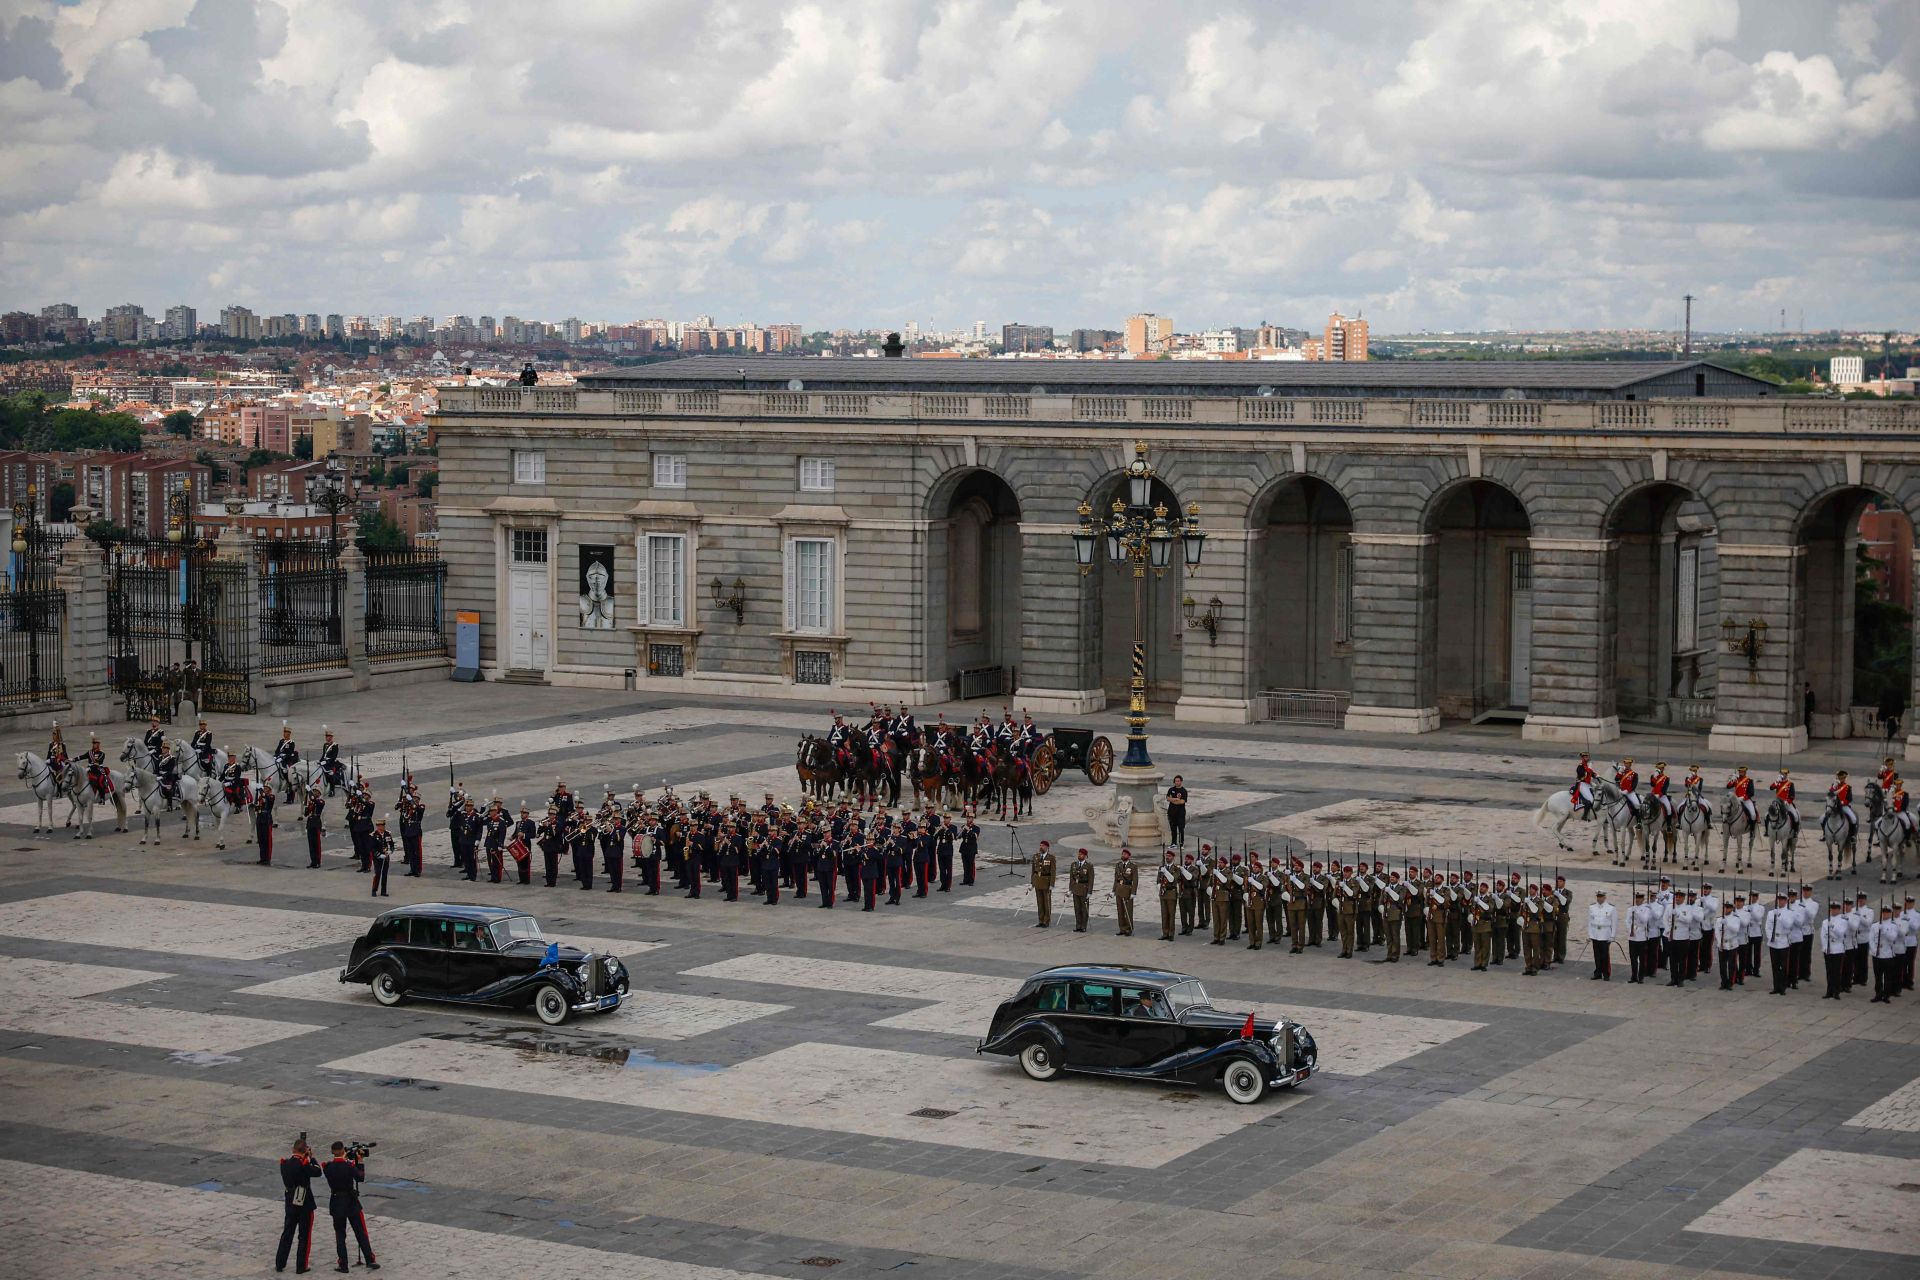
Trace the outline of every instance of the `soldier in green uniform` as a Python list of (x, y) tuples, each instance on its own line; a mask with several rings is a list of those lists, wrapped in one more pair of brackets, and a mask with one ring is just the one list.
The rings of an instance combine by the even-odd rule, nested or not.
[(1490, 912), (1481, 901), (1477, 901), (1469, 914), (1473, 939), (1473, 971), (1486, 971), (1489, 962), (1494, 929), (1494, 923)]
[(1216, 859), (1209, 867), (1207, 888), (1211, 899), (1211, 915), (1213, 936), (1210, 945), (1225, 945), (1228, 919), (1228, 905), (1230, 894), (1230, 876), (1226, 865)]
[(1041, 840), (1030, 867), (1030, 883), (1034, 891), (1037, 916), (1035, 927), (1050, 927), (1053, 889), (1056, 876), (1056, 865), (1049, 841)]
[(1571, 894), (1564, 876), (1555, 875), (1555, 884), (1549, 895), (1554, 905), (1554, 924), (1552, 938), (1552, 965), (1565, 964), (1571, 912)]
[(1451, 961), (1471, 945), (1471, 925), (1467, 909), (1474, 890), (1458, 872), (1448, 874), (1448, 889), (1450, 905), (1448, 917), (1447, 959)]
[(1284, 902), (1291, 943), (1290, 951), (1294, 954), (1302, 953), (1306, 942), (1308, 890), (1308, 877), (1303, 874), (1300, 859), (1291, 859), (1291, 864), (1284, 878), (1281, 893)]
[(1523, 912), (1521, 921), (1524, 965), (1523, 976), (1535, 976), (1539, 970), (1541, 958), (1543, 929), (1549, 926), (1546, 905), (1542, 902), (1538, 884), (1529, 884), (1528, 895), (1522, 905)]
[(1342, 948), (1338, 958), (1352, 958), (1355, 944), (1356, 924), (1361, 904), (1361, 890), (1355, 880), (1353, 867), (1349, 866), (1343, 869), (1336, 888), (1339, 936)]
[(1401, 953), (1402, 924), (1407, 887), (1400, 882), (1400, 872), (1390, 872), (1385, 886), (1381, 891), (1381, 909), (1384, 938), (1387, 951), (1386, 962), (1397, 963)]
[(1267, 884), (1263, 868), (1257, 856), (1249, 855), (1249, 863), (1244, 884), (1244, 914), (1246, 933), (1248, 940), (1247, 949), (1256, 950), (1262, 949), (1266, 918), (1267, 896)]
[(1197, 927), (1203, 931), (1211, 928), (1213, 916), (1213, 874), (1216, 863), (1216, 856), (1210, 843), (1202, 842), (1200, 848), (1196, 902), (1197, 912)]
[(1172, 940), (1180, 901), (1182, 876), (1172, 848), (1164, 853), (1163, 863), (1156, 873), (1155, 885), (1160, 907), (1161, 924), (1162, 932), (1159, 940)]
[(1312, 865), (1312, 871), (1307, 880), (1308, 890), (1306, 908), (1307, 946), (1318, 947), (1323, 943), (1323, 922), (1326, 917), (1327, 893), (1327, 881), (1322, 863), (1316, 861)]
[(1282, 895), (1284, 878), (1283, 864), (1280, 858), (1270, 856), (1266, 863), (1265, 897), (1267, 906), (1266, 937), (1277, 944), (1284, 935), (1286, 928), (1286, 912)]
[(1452, 906), (1450, 893), (1443, 881), (1433, 878), (1427, 893), (1427, 933), (1429, 944), (1429, 966), (1443, 966), (1446, 960), (1446, 940), (1449, 931), (1448, 918)]
[(1324, 883), (1325, 894), (1323, 903), (1326, 927), (1324, 935), (1330, 940), (1339, 937), (1339, 886), (1343, 870), (1342, 865), (1335, 859), (1328, 864)]
[(1425, 950), (1425, 929), (1426, 885), (1420, 868), (1412, 868), (1404, 910), (1404, 920), (1406, 936), (1406, 948), (1410, 953), (1417, 954)]
[(1074, 932), (1083, 932), (1087, 931), (1090, 909), (1090, 895), (1094, 887), (1096, 869), (1084, 847), (1077, 851), (1075, 860), (1069, 867), (1069, 888), (1075, 920)]
[(1189, 852), (1185, 854), (1177, 871), (1177, 885), (1181, 936), (1190, 935), (1196, 924), (1197, 908), (1202, 896), (1204, 872), (1196, 863), (1195, 855)]
[(1131, 936), (1133, 929), (1133, 917), (1134, 899), (1138, 884), (1138, 867), (1133, 863), (1130, 850), (1123, 847), (1119, 861), (1113, 868), (1112, 890), (1118, 921), (1117, 935), (1122, 936)]
[(1236, 941), (1240, 938), (1243, 928), (1245, 895), (1247, 879), (1247, 871), (1241, 860), (1241, 854), (1231, 854), (1228, 860), (1228, 922), (1227, 941)]

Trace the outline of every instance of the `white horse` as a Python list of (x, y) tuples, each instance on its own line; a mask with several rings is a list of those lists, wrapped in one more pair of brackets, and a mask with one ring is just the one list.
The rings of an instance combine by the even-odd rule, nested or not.
[(1721, 872), (1727, 872), (1727, 854), (1729, 842), (1735, 845), (1735, 870), (1743, 866), (1750, 868), (1753, 862), (1753, 849), (1758, 825), (1753, 817), (1749, 816), (1746, 806), (1731, 791), (1727, 796), (1721, 812)]
[(1626, 795), (1612, 782), (1602, 779), (1595, 782), (1595, 853), (1603, 843), (1614, 865), (1624, 867), (1637, 842), (1644, 842), (1644, 833), (1641, 829), (1642, 817), (1635, 812)]
[(1879, 879), (1882, 884), (1900, 884), (1904, 877), (1904, 859), (1907, 847), (1912, 841), (1912, 835), (1891, 808), (1885, 808), (1873, 824), (1869, 840), (1869, 848), (1877, 844), (1884, 855)]
[[(143, 826), (139, 843), (145, 845), (150, 831), (155, 845), (161, 842), (165, 811), (159, 776), (136, 765), (131, 769), (133, 798), (140, 808)], [(183, 779), (178, 795), (183, 821), (183, 838), (199, 839), (199, 811), (191, 792)]]
[(1768, 806), (1763, 822), (1763, 829), (1769, 840), (1769, 872), (1793, 873), (1796, 868), (1797, 843), (1799, 832), (1798, 824), (1790, 817), (1785, 802), (1776, 796)]
[[(101, 803), (87, 779), (85, 766), (76, 761), (70, 761), (67, 769), (68, 781), (78, 821), (73, 839), (93, 839), (93, 810)], [(108, 768), (106, 772), (112, 788), (108, 801), (113, 807), (116, 817), (115, 833), (129, 832), (126, 798), (128, 788), (135, 784), (128, 773)]]
[[(1573, 847), (1566, 840), (1563, 834), (1565, 826), (1579, 816), (1568, 789), (1563, 787), (1551, 791), (1533, 815), (1535, 828), (1545, 827), (1549, 820), (1553, 820), (1553, 834), (1560, 849), (1571, 851)], [(1595, 840), (1597, 846), (1598, 835), (1596, 831)]]
[(1843, 862), (1852, 859), (1853, 867), (1857, 867), (1857, 841), (1837, 800), (1829, 796), (1821, 823), (1822, 840), (1827, 852), (1829, 869), (1827, 879), (1839, 880)]
[(295, 794), (305, 792), (312, 778), (313, 770), (312, 763), (305, 759), (296, 762), (289, 768), (283, 768), (278, 759), (256, 747), (248, 746), (242, 752), (241, 759), (244, 769), (262, 779), (264, 785), (270, 786), (280, 795), (282, 803), (291, 803)]
[(1679, 835), (1680, 858), (1687, 869), (1698, 869), (1708, 857), (1712, 819), (1711, 810), (1705, 801), (1690, 792), (1682, 797), (1677, 809), (1675, 825)]
[(173, 753), (180, 761), (183, 782), (191, 782), (197, 785), (206, 776), (219, 777), (228, 763), (227, 752), (217, 747), (213, 749), (211, 775), (201, 768), (198, 756), (193, 752), (189, 743), (176, 737), (171, 742)]
[[(228, 820), (243, 812), (235, 807), (217, 780), (213, 778), (202, 778), (199, 785), (198, 812), (215, 822), (215, 849), (226, 849), (224, 830)], [(251, 830), (243, 820), (241, 827), (243, 833), (242, 844), (249, 843), (251, 839)], [(196, 820), (196, 839), (198, 832), (198, 824)]]
[(46, 832), (51, 835), (54, 806), (63, 797), (70, 803), (65, 825), (71, 825), (76, 803), (70, 784), (70, 772), (53, 769), (42, 757), (31, 752), (21, 752), (17, 754), (18, 777), (26, 782), (36, 799), (36, 822), (32, 833)]

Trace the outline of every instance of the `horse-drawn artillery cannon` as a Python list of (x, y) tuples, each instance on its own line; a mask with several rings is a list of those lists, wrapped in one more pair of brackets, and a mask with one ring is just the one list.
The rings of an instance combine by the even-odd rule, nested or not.
[(1114, 760), (1112, 741), (1087, 729), (1055, 728), (1035, 751), (1033, 759), (1033, 787), (1038, 794), (1046, 794), (1065, 768), (1079, 768), (1095, 786), (1103, 785), (1109, 780)]

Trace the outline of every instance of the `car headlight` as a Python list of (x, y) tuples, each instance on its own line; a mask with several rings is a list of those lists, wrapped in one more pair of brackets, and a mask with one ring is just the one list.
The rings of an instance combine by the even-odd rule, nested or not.
[(622, 966), (618, 959), (610, 955), (603, 958), (604, 970), (609, 977), (617, 977), (622, 971)]

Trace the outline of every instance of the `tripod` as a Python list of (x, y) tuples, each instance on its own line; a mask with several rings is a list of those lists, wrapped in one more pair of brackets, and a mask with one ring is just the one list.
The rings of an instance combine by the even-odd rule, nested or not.
[(1002, 878), (1015, 877), (1019, 874), (1015, 868), (1029, 861), (1021, 846), (1019, 831), (1015, 824), (1009, 823), (1005, 825), (1009, 833), (1011, 842), (1011, 857)]

